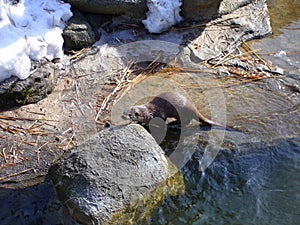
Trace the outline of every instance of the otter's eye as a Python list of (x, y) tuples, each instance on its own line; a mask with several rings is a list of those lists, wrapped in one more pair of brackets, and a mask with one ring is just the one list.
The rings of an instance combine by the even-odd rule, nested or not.
[(137, 118), (139, 115), (139, 113), (136, 112), (135, 115)]
[(131, 118), (133, 116), (130, 114), (127, 115)]

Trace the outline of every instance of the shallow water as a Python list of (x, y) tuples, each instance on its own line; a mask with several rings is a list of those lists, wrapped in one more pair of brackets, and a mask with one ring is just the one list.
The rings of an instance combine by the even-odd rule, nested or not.
[(300, 218), (299, 209), (300, 204), (299, 185), (300, 155), (299, 144), (299, 140), (292, 139), (278, 141), (272, 146), (264, 148), (259, 148), (254, 152), (243, 154), (233, 152), (219, 155), (208, 169), (203, 173), (197, 169), (197, 157), (193, 160), (182, 170), (185, 178), (186, 191), (185, 195), (174, 197), (169, 197), (160, 204), (152, 214), (150, 224), (263, 224), (298, 224)]
[[(182, 170), (185, 180), (186, 194), (175, 197), (168, 197), (153, 211), (152, 215), (148, 217), (147, 224), (235, 224), (299, 224), (300, 218), (300, 123), (299, 114), (300, 56), (300, 1), (294, 1), (268, 0), (274, 34), (261, 40), (256, 40), (251, 42), (253, 49), (261, 49), (261, 55), (283, 69), (288, 81), (280, 78), (268, 80), (259, 88), (240, 87), (225, 93), (226, 97), (231, 97), (232, 105), (227, 105), (231, 112), (240, 118), (236, 120), (227, 114), (227, 122), (242, 123), (250, 129), (246, 136), (241, 136), (237, 142), (235, 135), (230, 135), (223, 140), (233, 143), (233, 151), (227, 150), (220, 152), (211, 165), (203, 172), (199, 170), (200, 152), (196, 152), (193, 158)], [(283, 83), (293, 86), (294, 94), (285, 94), (285, 88)], [(239, 99), (242, 94), (247, 99)]]
[(273, 33), (270, 37), (261, 40), (255, 41), (252, 44), (253, 49), (261, 49), (260, 53), (265, 59), (269, 59), (276, 65), (284, 69), (286, 74), (295, 74), (300, 75), (300, 9), (300, 1), (296, 0), (269, 0), (268, 3), (271, 18), (271, 22)]
[[(269, 91), (258, 84), (252, 84), (223, 91), (225, 99), (232, 98), (227, 102), (227, 123), (240, 125), (242, 127), (247, 127), (247, 131), (242, 133), (226, 131), (221, 148), (216, 157), (205, 171), (201, 171), (199, 167), (206, 144), (199, 140), (193, 156), (181, 170), (185, 181), (186, 194), (175, 197), (168, 197), (156, 208), (148, 219), (148, 224), (287, 224), (297, 224), (300, 219), (299, 209), (300, 205), (300, 145), (299, 96), (297, 101), (278, 93)], [(163, 143), (167, 152), (172, 156), (172, 149), (177, 147), (178, 143), (172, 143), (175, 136), (171, 136), (171, 143)], [(207, 131), (196, 131), (208, 141), (211, 134)], [(201, 105), (195, 100), (197, 106)], [(190, 138), (187, 133), (186, 140)], [(203, 106), (204, 115), (206, 110)]]

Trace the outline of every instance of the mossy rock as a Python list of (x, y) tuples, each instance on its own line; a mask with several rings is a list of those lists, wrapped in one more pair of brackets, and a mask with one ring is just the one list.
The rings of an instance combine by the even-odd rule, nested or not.
[(34, 71), (31, 76), (24, 80), (21, 80), (16, 77), (11, 77), (0, 83), (0, 111), (8, 110), (8, 109), (26, 104), (32, 103), (36, 103), (44, 98), (52, 92), (56, 84), (58, 76), (58, 69), (53, 62), (46, 62), (42, 63), (34, 63), (32, 70)]

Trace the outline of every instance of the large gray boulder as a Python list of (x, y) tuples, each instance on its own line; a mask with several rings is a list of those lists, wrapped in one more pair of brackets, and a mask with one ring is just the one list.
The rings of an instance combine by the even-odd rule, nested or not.
[(112, 223), (113, 220), (121, 221), (123, 217), (132, 212), (132, 206), (136, 211), (136, 206), (140, 200), (144, 200), (151, 193), (163, 182), (168, 178), (168, 163), (163, 151), (157, 144), (153, 138), (144, 128), (139, 125), (129, 125), (105, 130), (93, 136), (81, 145), (68, 152), (53, 165), (49, 171), (51, 177), (56, 187), (61, 200), (67, 207), (71, 216), (80, 223), (85, 224), (95, 224)]
[(147, 11), (146, 0), (132, 0), (130, 1), (126, 0), (67, 0), (64, 2), (69, 2), (72, 6), (77, 8), (82, 11), (92, 13), (102, 14), (119, 15), (124, 14), (129, 15), (132, 17), (140, 17), (145, 16), (145, 12)]
[[(126, 0), (65, 0), (73, 6), (83, 11), (92, 13), (103, 14), (119, 15), (124, 14), (136, 20), (140, 20), (146, 17), (147, 7), (147, 0), (134, 0), (130, 1)], [(217, 16), (229, 13), (242, 6), (255, 1), (251, 0), (182, 0), (182, 13), (184, 17), (188, 20), (198, 21), (205, 19), (210, 19)]]
[(252, 0), (183, 0), (182, 11), (182, 12), (184, 16), (187, 20), (192, 20), (197, 21), (207, 19), (212, 19), (213, 17), (222, 15), (230, 13), (242, 6), (243, 6), (252, 2), (255, 2)]

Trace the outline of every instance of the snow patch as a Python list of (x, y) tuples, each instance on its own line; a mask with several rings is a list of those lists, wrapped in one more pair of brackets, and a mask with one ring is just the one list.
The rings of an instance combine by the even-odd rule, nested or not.
[(180, 6), (182, 5), (182, 1), (180, 0), (147, 0), (147, 5), (149, 10), (146, 15), (147, 15), (147, 19), (146, 19), (142, 21), (146, 28), (150, 33), (160, 33), (167, 30), (168, 29), (173, 25), (174, 25), (182, 21), (183, 19), (184, 18), (179, 15), (180, 10), (181, 12)]
[(45, 57), (49, 60), (63, 57), (62, 45), (63, 45), (62, 31), (65, 26), (65, 22), (72, 16), (70, 5), (58, 0), (39, 1), (33, 0), (21, 0), (16, 4), (9, 3), (10, 1), (4, 0), (0, 0), (0, 82), (14, 75), (22, 79), (26, 79), (30, 74), (31, 60), (35, 60), (37, 61)]

